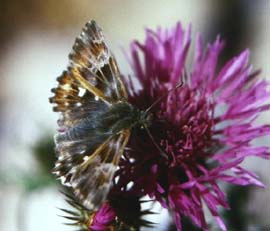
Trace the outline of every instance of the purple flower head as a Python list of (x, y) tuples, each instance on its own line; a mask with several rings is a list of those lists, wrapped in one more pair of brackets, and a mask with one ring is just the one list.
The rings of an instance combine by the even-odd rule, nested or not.
[[(190, 29), (186, 33), (179, 22), (174, 29), (168, 30), (159, 28), (157, 31), (147, 30), (145, 42), (141, 43), (134, 41), (131, 45), (131, 55), (130, 62), (140, 86), (136, 88), (133, 81), (128, 80), (129, 96), (129, 101), (142, 110), (146, 109), (160, 97), (166, 95), (151, 110), (152, 121), (149, 130), (152, 135), (152, 140), (144, 130), (135, 130), (129, 144), (129, 149), (121, 162), (117, 176), (120, 176), (115, 188), (130, 194), (140, 196), (147, 194), (158, 201), (166, 208), (172, 211), (178, 230), (182, 230), (181, 221), (181, 216), (188, 216), (198, 227), (208, 231), (203, 208), (204, 203), (223, 231), (227, 230), (218, 212), (218, 206), (229, 208), (225, 195), (219, 186), (217, 182), (226, 182), (234, 184), (264, 186), (255, 174), (241, 167), (243, 160), (249, 156), (256, 156), (264, 158), (270, 158), (270, 146), (254, 146), (254, 139), (270, 134), (270, 124), (264, 125), (257, 125), (253, 122), (262, 112), (270, 109), (269, 98), (269, 83), (260, 79), (257, 72), (253, 72), (249, 62), (249, 50), (245, 51), (228, 61), (223, 67), (219, 68), (219, 57), (224, 45), (219, 37), (204, 50), (201, 36), (197, 38), (193, 64), (186, 69), (186, 60), (191, 41)], [(174, 88), (181, 80), (185, 84), (181, 87), (173, 90), (168, 94), (169, 89)], [(166, 153), (167, 159), (158, 150), (157, 145)]]
[(145, 219), (143, 216), (153, 214), (150, 209), (142, 209), (142, 204), (151, 202), (146, 200), (142, 201), (137, 197), (118, 195), (112, 195), (113, 193), (108, 197), (108, 200), (103, 203), (98, 210), (92, 210), (85, 207), (81, 203), (74, 195), (65, 193), (63, 192), (66, 198), (66, 202), (73, 208), (71, 210), (67, 209), (59, 209), (65, 214), (62, 216), (70, 221), (66, 224), (79, 227), (81, 231), (124, 231), (138, 230), (143, 227), (153, 227), (154, 223)]
[(110, 203), (104, 203), (101, 207), (97, 212), (93, 214), (93, 216), (89, 225), (89, 230), (97, 231), (112, 230), (113, 230), (113, 225), (115, 221), (116, 217), (116, 215), (113, 209), (109, 204)]

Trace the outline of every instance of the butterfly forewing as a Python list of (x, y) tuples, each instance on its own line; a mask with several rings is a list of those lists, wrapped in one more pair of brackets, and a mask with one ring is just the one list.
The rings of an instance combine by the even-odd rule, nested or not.
[(50, 98), (50, 102), (54, 104), (54, 111), (60, 112), (60, 117), (58, 121), (59, 128), (58, 133), (55, 137), (57, 160), (54, 173), (61, 179), (62, 183), (72, 187), (75, 193), (85, 206), (91, 209), (97, 209), (107, 196), (110, 186), (120, 158), (129, 139), (130, 129), (121, 130), (115, 134), (103, 128), (101, 118), (104, 113), (109, 111), (113, 105), (127, 100), (126, 90), (115, 60), (107, 46), (100, 28), (99, 28), (94, 21), (87, 23), (81, 34), (76, 40), (70, 55), (70, 63), (67, 70), (57, 79), (59, 85), (52, 90), (54, 96)]
[(101, 30), (94, 21), (87, 23), (80, 36), (76, 40), (71, 53), (69, 56), (70, 60), (69, 70), (74, 77), (80, 80), (83, 85), (85, 80), (91, 84), (92, 90), (88, 89), (89, 90), (96, 95), (97, 95), (102, 99), (110, 103), (115, 103), (120, 100), (127, 98), (127, 94), (115, 59), (108, 48), (105, 42), (104, 37)]

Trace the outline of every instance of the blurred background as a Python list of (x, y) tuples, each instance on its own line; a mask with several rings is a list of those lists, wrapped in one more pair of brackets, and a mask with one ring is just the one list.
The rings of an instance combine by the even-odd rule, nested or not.
[[(149, 27), (154, 29), (158, 26), (167, 27), (174, 26), (177, 21), (181, 21), (185, 29), (191, 22), (193, 39), (197, 32), (201, 32), (205, 42), (214, 40), (218, 33), (226, 40), (227, 48), (223, 55), (224, 60), (236, 54), (247, 47), (251, 49), (251, 61), (256, 69), (262, 69), (261, 77), (270, 79), (270, 0), (225, 0), (221, 1), (211, 0), (200, 1), (196, 0), (185, 1), (181, 0), (158, 1), (154, 0), (49, 0), (45, 1), (37, 0), (0, 0), (0, 182), (0, 231), (53, 231), (70, 230), (62, 224), (66, 220), (56, 215), (61, 213), (58, 208), (67, 207), (58, 189), (58, 183), (50, 173), (54, 161), (53, 138), (56, 128), (57, 114), (52, 112), (48, 99), (51, 95), (50, 89), (56, 85), (56, 79), (66, 67), (68, 62), (68, 56), (75, 38), (80, 32), (86, 21), (93, 19), (102, 27), (123, 73), (131, 73), (121, 48), (127, 49), (130, 41), (135, 38), (142, 41), (144, 37), (144, 28)], [(243, 188), (232, 187), (227, 189), (232, 207), (232, 211), (224, 214), (231, 231), (243, 231), (270, 230), (270, 198), (269, 182), (270, 168), (269, 162), (255, 159), (251, 159), (243, 163), (251, 170), (255, 171), (267, 185), (266, 190), (250, 188)], [(263, 115), (260, 122), (269, 121), (269, 117)], [(169, 230), (161, 225), (157, 230)], [(195, 230), (187, 225), (186, 231)], [(265, 139), (258, 142), (267, 142)], [(176, 230), (172, 226), (170, 230)]]

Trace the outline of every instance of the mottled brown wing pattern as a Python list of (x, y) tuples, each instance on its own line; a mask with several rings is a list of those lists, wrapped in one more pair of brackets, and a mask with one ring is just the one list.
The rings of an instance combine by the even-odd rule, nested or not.
[(72, 51), (69, 56), (70, 60), (70, 63), (68, 67), (68, 71), (64, 71), (62, 75), (57, 79), (59, 83), (57, 88), (52, 89), (52, 92), (56, 94), (50, 98), (50, 102), (56, 104), (53, 109), (55, 111), (64, 113), (60, 116), (60, 123), (62, 122), (67, 125), (75, 118), (71, 118), (67, 115), (71, 112), (85, 106), (82, 103), (82, 95), (85, 90), (92, 93), (87, 95), (88, 98), (99, 98), (108, 104), (112, 104), (121, 101), (126, 101), (127, 95), (117, 64), (113, 56), (109, 50), (106, 44), (101, 30), (94, 21), (92, 21), (87, 23), (81, 34), (75, 41)]
[(76, 80), (66, 71), (64, 71), (61, 76), (57, 78), (58, 83), (59, 83), (57, 88), (53, 88), (52, 91), (54, 94), (54, 96), (50, 98), (50, 103), (52, 103), (56, 105), (53, 107), (53, 111), (61, 113), (58, 122), (60, 128), (59, 130), (65, 129), (65, 127), (69, 127), (73, 125), (78, 118), (76, 118), (76, 116), (71, 118), (71, 116), (72, 112), (77, 111), (82, 105), (82, 97), (79, 96), (80, 90), (80, 85), (77, 80)]
[(57, 88), (53, 88), (52, 91), (55, 95), (54, 96), (50, 98), (50, 102), (56, 104), (56, 106), (52, 108), (54, 111), (59, 112), (64, 112), (68, 110), (68, 107), (71, 107), (77, 104), (80, 100), (78, 93), (79, 93), (79, 89), (77, 81), (68, 74), (65, 70), (61, 76), (57, 78), (58, 83), (59, 83)]
[(117, 169), (120, 158), (129, 139), (130, 134), (130, 130), (123, 130), (122, 132), (110, 138), (97, 148), (94, 153), (90, 156), (85, 158), (83, 163), (76, 167), (74, 174), (71, 179), (71, 184), (74, 189), (75, 195), (83, 202), (84, 206), (90, 209), (97, 209), (104, 200), (105, 200), (110, 188), (114, 174)]
[(115, 103), (121, 100), (126, 100), (127, 96), (126, 90), (124, 85), (115, 59), (108, 48), (105, 41), (101, 30), (94, 21), (90, 21), (92, 22), (88, 22), (80, 35), (75, 41), (72, 52), (69, 56), (70, 61), (69, 68), (70, 73), (82, 84), (91, 92), (96, 96), (98, 96), (102, 99), (110, 103)]
[(113, 105), (119, 102), (127, 100), (127, 93), (115, 60), (104, 41), (104, 37), (101, 30), (94, 21), (87, 23), (81, 34), (76, 40), (71, 53), (69, 57), (70, 61), (68, 68), (61, 76), (57, 78), (58, 86), (52, 89), (54, 96), (50, 98), (50, 102), (54, 104), (53, 110), (60, 113), (58, 134), (55, 137), (57, 161), (53, 172), (61, 179), (62, 183), (73, 188), (75, 193), (81, 200), (86, 207), (96, 209), (105, 198), (109, 190), (113, 176), (117, 167), (118, 162), (129, 139), (130, 130), (124, 130), (116, 134), (106, 133), (96, 129), (97, 124), (103, 122), (98, 120), (101, 114), (108, 110)]

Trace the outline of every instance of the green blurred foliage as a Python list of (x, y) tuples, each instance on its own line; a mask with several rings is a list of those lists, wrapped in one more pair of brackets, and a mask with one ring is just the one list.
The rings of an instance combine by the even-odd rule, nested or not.
[(40, 138), (36, 144), (32, 149), (32, 152), (33, 156), (37, 162), (38, 166), (38, 174), (37, 174), (33, 176), (25, 176), (24, 179), (24, 184), (27, 191), (31, 191), (49, 186), (54, 185), (55, 185), (57, 181), (51, 172), (54, 166), (55, 160), (56, 162), (56, 157), (54, 151), (54, 146), (53, 135), (44, 135), (44, 136)]

